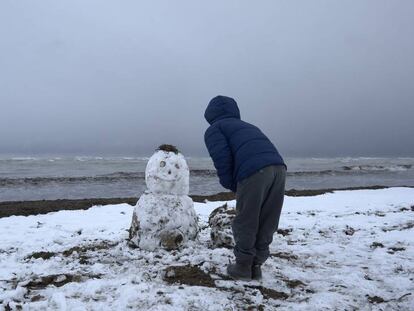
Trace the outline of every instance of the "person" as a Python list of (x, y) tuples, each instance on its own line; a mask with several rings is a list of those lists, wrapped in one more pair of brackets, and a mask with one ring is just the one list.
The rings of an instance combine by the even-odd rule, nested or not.
[(236, 193), (236, 215), (232, 224), (232, 229), (235, 241), (234, 253), (236, 261), (227, 266), (227, 274), (234, 279), (249, 280), (253, 279), (258, 280), (262, 277), (261, 266), (269, 256), (269, 246), (277, 229), (284, 199), (286, 168), (285, 162), (276, 148), (268, 138), (259, 128), (240, 119), (240, 112), (236, 101), (232, 98), (224, 96), (216, 96), (209, 102), (204, 115), (210, 125), (205, 133), (205, 144), (214, 163), (221, 185), (226, 188)]

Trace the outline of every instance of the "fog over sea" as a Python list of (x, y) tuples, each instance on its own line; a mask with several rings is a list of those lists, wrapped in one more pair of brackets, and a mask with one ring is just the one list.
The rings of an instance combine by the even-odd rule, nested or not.
[[(76, 157), (0, 157), (0, 201), (7, 201), (100, 198), (125, 197), (138, 197), (145, 189), (145, 169), (148, 158), (142, 157), (101, 157), (80, 156)], [(288, 168), (287, 189), (311, 189), (340, 188), (377, 185), (384, 186), (414, 186), (414, 158), (371, 158), (365, 157), (353, 158), (349, 157), (341, 158), (292, 158), (286, 157)], [(202, 195), (214, 194), (225, 190), (219, 184), (213, 164), (209, 158), (186, 157), (191, 170), (190, 185), (190, 193)]]

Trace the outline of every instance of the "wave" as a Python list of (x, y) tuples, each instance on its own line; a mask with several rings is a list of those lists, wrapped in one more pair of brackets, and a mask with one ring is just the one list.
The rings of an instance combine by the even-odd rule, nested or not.
[(413, 164), (396, 164), (394, 165), (359, 165), (343, 166), (342, 169), (346, 171), (391, 171), (389, 172), (405, 171), (409, 170), (413, 168)]
[(0, 187), (21, 186), (36, 186), (54, 184), (63, 184), (86, 183), (112, 183), (120, 181), (131, 180), (135, 180), (144, 179), (144, 177), (123, 177), (123, 178), (116, 176), (94, 176), (92, 177), (82, 176), (80, 177), (39, 177), (17, 178), (0, 178)]
[(4, 160), (19, 161), (35, 161), (39, 160), (39, 158), (29, 157), (12, 157), (14, 158), (6, 159)]
[[(128, 172), (120, 171), (112, 173), (93, 176), (58, 176), (36, 177), (12, 178), (0, 178), (0, 187), (21, 186), (26, 186), (28, 185), (35, 186), (60, 183), (58, 184), (91, 183), (112, 183), (126, 181), (135, 181), (137, 182), (145, 179), (145, 172)], [(410, 164), (398, 164), (394, 165), (363, 165), (343, 166), (337, 169), (331, 169), (315, 171), (288, 171), (286, 175), (290, 177), (329, 176), (354, 175), (369, 174), (376, 174), (390, 172), (402, 172), (414, 169), (414, 165)], [(217, 174), (215, 169), (192, 169), (190, 172), (190, 176), (194, 177), (209, 178), (215, 178)]]
[(195, 170), (190, 170), (190, 175), (193, 176), (216, 176), (217, 174), (216, 170), (212, 169), (193, 169)]
[(105, 159), (102, 157), (97, 157), (85, 156), (78, 156), (74, 158), (77, 161), (83, 162), (88, 161), (97, 161)]
[(127, 162), (144, 161), (148, 161), (149, 159), (149, 157), (111, 157), (91, 156), (76, 156), (73, 160), (80, 162), (95, 161), (116, 161), (114, 162), (123, 161)]
[[(36, 177), (14, 178), (0, 178), (0, 187), (21, 186), (36, 186), (52, 184), (63, 184), (86, 183), (111, 183), (123, 181), (139, 181), (145, 179), (145, 172), (116, 172), (112, 173), (94, 176), (70, 176), (58, 177), (54, 176), (48, 177)], [(203, 177), (212, 176), (216, 176), (216, 170), (191, 170), (191, 176), (199, 176)]]
[[(145, 178), (145, 173), (143, 172), (127, 172), (119, 171), (121, 172), (117, 172), (96, 176), (99, 178)], [(190, 170), (190, 175), (195, 176), (207, 176), (216, 175), (216, 170), (202, 169), (192, 169), (194, 170)]]
[(414, 168), (414, 165), (410, 164), (401, 164), (399, 165), (391, 165), (387, 166), (379, 165), (363, 165), (343, 166), (339, 169), (333, 169), (317, 171), (297, 171), (289, 172), (288, 170), (287, 176), (309, 176), (332, 175), (330, 176), (337, 175), (364, 174), (371, 173), (371, 174), (389, 172), (402, 172), (410, 170)]
[(0, 157), (0, 161), (7, 162), (40, 162), (45, 161), (52, 162), (56, 161), (75, 162), (88, 162), (113, 161), (117, 162), (121, 161), (129, 162), (144, 161), (148, 161), (150, 157), (111, 157), (89, 156), (82, 156), (68, 157), (62, 156), (64, 157)]

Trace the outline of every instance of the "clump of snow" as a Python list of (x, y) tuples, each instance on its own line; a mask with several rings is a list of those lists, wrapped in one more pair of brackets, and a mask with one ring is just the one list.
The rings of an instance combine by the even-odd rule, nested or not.
[[(128, 229), (134, 208), (126, 204), (91, 208), (85, 211), (65, 211), (28, 217), (16, 216), (0, 219), (0, 309), (25, 310), (241, 310), (249, 309), (280, 310), (412, 310), (414, 297), (414, 189), (404, 188), (345, 191), (313, 197), (286, 197), (280, 224), (282, 234), (275, 234), (270, 257), (263, 267), (264, 275), (262, 282), (243, 282), (229, 280), (225, 274), (225, 266), (233, 257), (232, 250), (225, 248), (211, 248), (208, 217), (212, 211), (227, 202), (196, 203), (194, 208), (199, 216), (199, 225), (202, 229), (196, 241), (189, 241), (185, 247), (170, 252), (160, 248), (152, 252), (128, 247)], [(230, 208), (235, 206), (235, 201), (228, 202)]]
[(209, 217), (209, 225), (211, 229), (211, 233), (210, 233), (212, 245), (214, 248), (221, 247), (233, 248), (235, 244), (234, 239), (232, 232), (232, 222), (236, 214), (236, 210), (232, 207), (227, 204), (223, 204), (225, 205), (219, 207), (212, 211)]
[(166, 149), (167, 146), (161, 146), (149, 160), (146, 169), (146, 181), (148, 189), (140, 198), (137, 203), (133, 213), (129, 237), (131, 243), (140, 248), (152, 251), (160, 247), (170, 250), (177, 249), (189, 241), (196, 238), (198, 230), (197, 216), (194, 209), (192, 199), (188, 196), (189, 188), (189, 169), (184, 157), (173, 147)]

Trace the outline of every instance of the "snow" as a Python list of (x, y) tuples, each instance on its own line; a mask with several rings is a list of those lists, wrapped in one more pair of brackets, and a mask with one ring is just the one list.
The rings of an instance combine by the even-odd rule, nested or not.
[[(266, 310), (412, 310), (414, 305), (414, 188), (392, 188), (381, 190), (344, 191), (312, 197), (286, 197), (281, 219), (279, 234), (275, 234), (271, 249), (272, 257), (264, 264), (264, 279), (260, 282), (244, 282), (228, 280), (225, 276), (225, 266), (233, 257), (231, 250), (220, 248), (210, 249), (210, 230), (207, 223), (210, 212), (225, 203), (234, 206), (235, 202), (194, 203), (199, 218), (201, 231), (196, 241), (190, 241), (185, 248), (170, 252), (161, 249), (153, 252), (130, 248), (126, 240), (133, 210), (130, 205), (97, 206), (85, 211), (65, 211), (28, 217), (16, 216), (0, 219), (0, 308), (31, 310), (225, 310), (259, 309), (261, 305)], [(185, 284), (169, 284), (165, 271), (169, 266), (193, 266), (212, 277), (214, 286), (192, 286)], [(189, 283), (177, 277), (178, 282)]]

